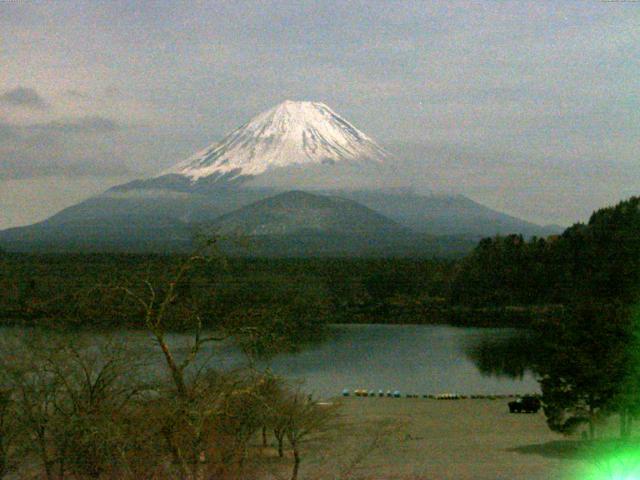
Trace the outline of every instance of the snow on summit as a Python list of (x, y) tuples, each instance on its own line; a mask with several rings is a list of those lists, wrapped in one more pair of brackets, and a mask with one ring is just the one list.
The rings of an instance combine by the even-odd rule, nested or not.
[(370, 162), (381, 163), (388, 155), (385, 150), (323, 103), (303, 101), (292, 101), (288, 100), (258, 115), (223, 139), (220, 143), (214, 144), (199, 152), (190, 158), (163, 172), (162, 174), (178, 174), (190, 177), (193, 181), (213, 175), (225, 175), (228, 179), (244, 175), (255, 176), (277, 167), (344, 162)]

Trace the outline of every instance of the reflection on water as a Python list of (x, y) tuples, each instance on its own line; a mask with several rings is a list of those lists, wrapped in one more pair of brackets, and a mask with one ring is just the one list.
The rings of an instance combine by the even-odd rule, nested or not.
[[(323, 396), (334, 395), (344, 388), (350, 389), (363, 388), (371, 390), (399, 390), (404, 393), (431, 394), (450, 392), (465, 394), (501, 394), (538, 392), (539, 388), (534, 376), (526, 369), (524, 359), (518, 361), (517, 375), (503, 375), (503, 369), (490, 362), (488, 345), (506, 345), (511, 338), (518, 338), (520, 332), (510, 329), (480, 329), (443, 326), (397, 325), (350, 325), (337, 327), (335, 337), (325, 343), (296, 354), (281, 355), (260, 366), (270, 366), (274, 372), (293, 379), (305, 379), (307, 389)], [(479, 351), (485, 354), (479, 357), (474, 353)], [(504, 367), (508, 361), (501, 361)]]
[(484, 336), (467, 345), (465, 353), (474, 363), (482, 374), (489, 376), (504, 377), (515, 379), (522, 379), (527, 374), (535, 373), (535, 365), (540, 355), (540, 339), (532, 333), (525, 331), (514, 331), (512, 335)]
[[(403, 393), (426, 394), (448, 393), (471, 394), (502, 394), (539, 392), (538, 384), (527, 366), (529, 361), (528, 354), (533, 350), (519, 331), (511, 329), (486, 329), (412, 325), (343, 325), (334, 327), (330, 340), (297, 353), (280, 355), (258, 364), (260, 368), (271, 368), (273, 372), (292, 380), (304, 380), (306, 390), (322, 397), (338, 395), (342, 389), (399, 390)], [(228, 369), (242, 366), (245, 361), (243, 356), (229, 344), (210, 345), (201, 353), (206, 366)], [(164, 365), (159, 351), (148, 334), (143, 332), (127, 332), (116, 334), (142, 356), (150, 355), (153, 373), (163, 374)], [(169, 340), (183, 355), (189, 351), (189, 335), (173, 334)], [(90, 338), (94, 341), (97, 334), (93, 333)]]

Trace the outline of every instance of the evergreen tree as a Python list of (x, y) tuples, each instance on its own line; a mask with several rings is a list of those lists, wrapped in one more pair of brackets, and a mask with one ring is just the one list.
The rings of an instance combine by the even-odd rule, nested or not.
[(567, 311), (567, 315), (552, 322), (546, 322), (544, 334), (547, 339), (543, 355), (537, 367), (540, 377), (544, 410), (549, 427), (553, 430), (564, 433), (571, 433), (581, 424), (588, 424), (590, 438), (594, 438), (597, 420), (611, 412), (626, 380), (630, 363), (629, 352), (632, 336), (628, 316), (623, 307), (596, 303), (581, 303)]

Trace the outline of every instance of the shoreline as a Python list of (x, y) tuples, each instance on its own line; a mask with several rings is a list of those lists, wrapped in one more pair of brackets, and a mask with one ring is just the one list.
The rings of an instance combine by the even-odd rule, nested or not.
[[(563, 305), (544, 305), (546, 306), (524, 307), (515, 306), (474, 308), (455, 306), (432, 309), (398, 309), (394, 312), (385, 313), (385, 319), (378, 314), (368, 313), (337, 314), (335, 321), (330, 321), (327, 325), (345, 326), (350, 325), (386, 325), (393, 326), (412, 325), (464, 327), (483, 328), (507, 328), (530, 329), (536, 321), (553, 317), (563, 310)], [(48, 314), (41, 312), (28, 313), (21, 311), (0, 312), (0, 326), (9, 327), (17, 326), (30, 328), (34, 327), (103, 332), (127, 330), (132, 331), (143, 329), (142, 325), (130, 324), (103, 326), (73, 322), (56, 323)], [(169, 329), (170, 333), (183, 333), (185, 330)]]

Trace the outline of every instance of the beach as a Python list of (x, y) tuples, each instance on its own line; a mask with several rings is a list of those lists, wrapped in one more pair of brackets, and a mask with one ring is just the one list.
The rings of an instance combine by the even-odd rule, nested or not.
[(303, 459), (300, 478), (305, 479), (333, 478), (340, 479), (418, 479), (422, 480), (455, 479), (518, 479), (535, 480), (564, 478), (572, 471), (581, 468), (584, 461), (571, 453), (580, 442), (577, 438), (568, 438), (550, 431), (541, 411), (536, 414), (510, 414), (507, 407), (508, 399), (493, 399), (436, 400), (417, 398), (362, 398), (348, 397), (335, 400), (340, 403), (340, 427), (330, 431), (320, 439), (308, 445)]

